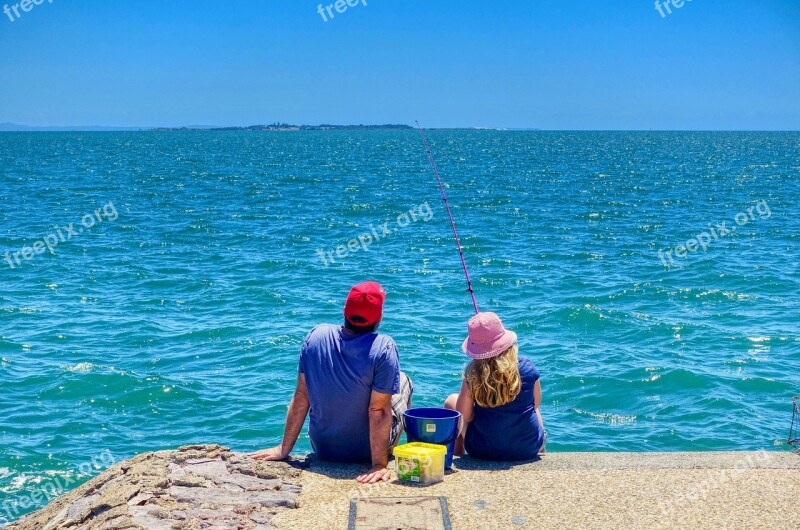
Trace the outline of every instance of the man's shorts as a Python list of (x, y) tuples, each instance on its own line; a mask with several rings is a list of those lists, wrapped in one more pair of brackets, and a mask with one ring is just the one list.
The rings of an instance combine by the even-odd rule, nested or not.
[(399, 441), (404, 429), (404, 417), (403, 413), (408, 409), (409, 403), (413, 394), (413, 383), (405, 373), (401, 372), (400, 377), (400, 392), (393, 395), (391, 404), (392, 408), (393, 421), (390, 442), (390, 447), (394, 447)]

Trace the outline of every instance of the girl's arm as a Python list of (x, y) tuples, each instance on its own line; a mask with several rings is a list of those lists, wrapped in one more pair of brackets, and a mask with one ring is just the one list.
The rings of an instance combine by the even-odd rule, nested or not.
[(461, 413), (464, 424), (464, 429), (466, 429), (466, 425), (472, 422), (474, 418), (474, 401), (469, 388), (465, 381), (462, 384), (458, 397), (456, 406), (456, 410)]
[[(534, 405), (536, 414), (541, 428), (544, 430), (544, 426), (543, 421), (540, 410), (540, 406), (542, 401), (542, 394), (540, 380), (536, 380), (534, 387)], [(544, 453), (547, 447), (543, 446), (539, 453)], [(546, 443), (546, 437), (545, 439), (545, 445)]]

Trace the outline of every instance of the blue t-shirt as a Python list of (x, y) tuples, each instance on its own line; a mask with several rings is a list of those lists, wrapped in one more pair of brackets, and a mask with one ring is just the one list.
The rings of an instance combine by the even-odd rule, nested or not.
[(372, 333), (354, 334), (337, 325), (321, 325), (314, 328), (306, 338), (301, 351), (298, 369), (305, 377), (310, 404), (310, 420), (309, 433), (314, 450), (321, 459), (342, 462), (371, 463), (369, 416), (369, 405), (372, 391), (387, 394), (397, 394), (400, 390), (400, 376), (398, 352), (395, 342), (387, 335)]
[(514, 461), (535, 459), (543, 444), (544, 434), (535, 412), (534, 393), (534, 385), (541, 375), (530, 360), (520, 357), (519, 364), (522, 386), (520, 394), (511, 403), (495, 408), (487, 408), (474, 404), (474, 418), (467, 430), (465, 441), (465, 449), (471, 457), (487, 460)]

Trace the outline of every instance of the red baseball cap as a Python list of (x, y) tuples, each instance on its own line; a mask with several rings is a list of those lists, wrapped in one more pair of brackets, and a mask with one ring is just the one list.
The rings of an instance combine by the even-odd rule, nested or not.
[[(386, 296), (385, 292), (381, 285), (376, 282), (368, 281), (355, 286), (351, 290), (346, 301), (344, 311), (344, 315), (348, 322), (357, 326), (370, 326), (380, 321), (382, 317), (382, 309)], [(361, 317), (364, 321), (356, 322), (352, 320), (352, 317)]]

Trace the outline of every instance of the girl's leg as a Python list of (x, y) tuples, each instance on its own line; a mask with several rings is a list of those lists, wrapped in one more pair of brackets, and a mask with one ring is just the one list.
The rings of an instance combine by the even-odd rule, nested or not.
[[(464, 446), (464, 435), (466, 431), (466, 426), (463, 426), (461, 433), (456, 440), (454, 450), (454, 454), (460, 456), (464, 455), (465, 451)], [(451, 394), (446, 400), (444, 404), (444, 408), (451, 410), (456, 410), (456, 406), (458, 398), (458, 394)]]

